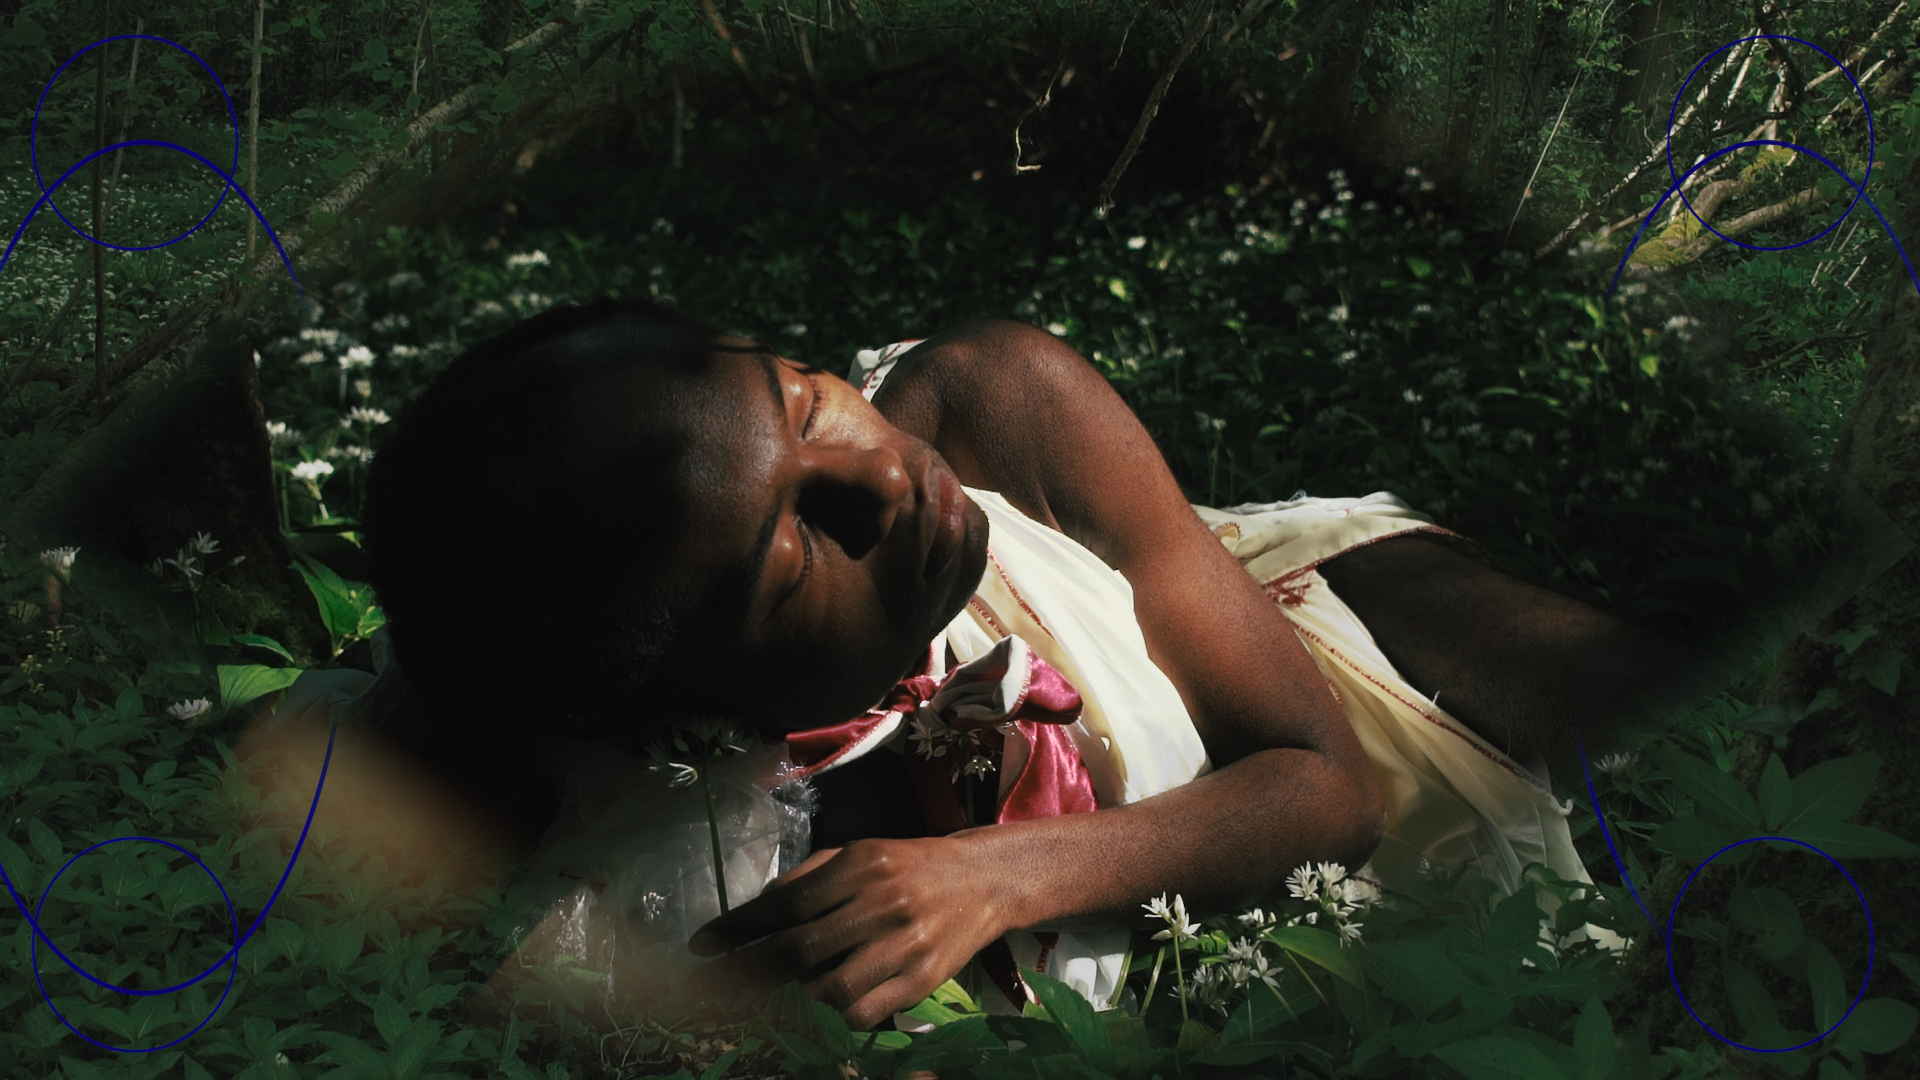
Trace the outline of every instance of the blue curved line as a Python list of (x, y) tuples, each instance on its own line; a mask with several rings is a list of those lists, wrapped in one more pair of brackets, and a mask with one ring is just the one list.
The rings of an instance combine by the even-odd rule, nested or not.
[(1704, 158), (1685, 173), (1666, 191), (1647, 215), (1623, 254), (1603, 301), (1610, 299), (1627, 262), (1659, 210), (1692, 175), (1721, 156), (1746, 147), (1767, 145), (1786, 147), (1808, 155), (1823, 164), (1848, 182), (1858, 195), (1858, 201), (1864, 201), (1880, 221), (1889, 238), (1893, 243), (1915, 285), (1916, 293), (1920, 295), (1920, 273), (1916, 273), (1912, 263), (1877, 204), (1866, 193), (1863, 186), (1844, 170), (1817, 153), (1795, 143), (1776, 140), (1752, 140), (1731, 145)]
[[(36, 105), (29, 141), (30, 163), (37, 183), (43, 192), (50, 194), (38, 168), (37, 153), (37, 135), (40, 113), (46, 97), (63, 71), (73, 62), (94, 48), (118, 40), (147, 40), (168, 45), (192, 57), (214, 81), (229, 109), (231, 125), (234, 133), (234, 159), (232, 170), (237, 173), (239, 161), (239, 131), (236, 111), (225, 85), (207, 62), (192, 51), (168, 39), (142, 34), (128, 34), (100, 39), (70, 56), (48, 80)], [(176, 242), (190, 235), (212, 218), (223, 203), (229, 188), (238, 188), (228, 176), (228, 181), (215, 205), (197, 224), (166, 243)], [(104, 243), (68, 221), (55, 203), (53, 211), (71, 231), (97, 243)], [(119, 248), (115, 245), (106, 244), (119, 250), (148, 250)], [(53, 187), (58, 187), (65, 179), (64, 175)]]
[[(179, 151), (196, 159), (225, 179), (232, 190), (240, 195), (259, 222), (280, 255), (294, 285), (304, 298), (305, 292), (277, 234), (268, 223), (260, 209), (236, 180), (197, 152), (167, 141), (143, 139), (112, 144), (95, 151), (80, 160), (58, 179), (51, 189), (45, 191), (17, 228), (4, 253), (0, 253), (0, 271), (4, 269), (28, 224), (41, 207), (51, 201), (52, 193), (76, 172), (98, 157), (125, 146), (159, 146)], [(144, 251), (173, 244), (201, 227), (197, 226), (162, 245), (143, 248), (116, 248), (127, 251)], [(108, 248), (116, 246), (95, 240)]]
[(1590, 806), (1600, 824), (1610, 852), (1623, 881), (1639, 906), (1650, 925), (1658, 926), (1657, 921), (1633, 884), (1618, 851), (1604, 815), (1600, 810), (1584, 747), (1584, 743), (1576, 726), (1575, 732), (1582, 768), (1590, 798)]
[[(1665, 153), (1669, 167), (1670, 178), (1674, 176), (1672, 152), (1674, 126), (1676, 122), (1678, 105), (1693, 77), (1715, 56), (1728, 49), (1748, 41), (1763, 40), (1784, 40), (1803, 45), (1825, 56), (1853, 85), (1866, 117), (1869, 140), (1866, 168), (1854, 201), (1824, 230), (1812, 237), (1786, 248), (1759, 248), (1752, 245), (1740, 245), (1755, 250), (1787, 250), (1817, 241), (1843, 222), (1864, 193), (1862, 189), (1870, 180), (1875, 155), (1876, 143), (1871, 108), (1863, 89), (1849, 69), (1834, 56), (1811, 42), (1788, 35), (1761, 34), (1738, 39), (1706, 54), (1689, 73), (1675, 95), (1665, 135)], [(1721, 235), (1702, 219), (1682, 191), (1681, 200), (1702, 228), (1732, 243), (1741, 243)]]

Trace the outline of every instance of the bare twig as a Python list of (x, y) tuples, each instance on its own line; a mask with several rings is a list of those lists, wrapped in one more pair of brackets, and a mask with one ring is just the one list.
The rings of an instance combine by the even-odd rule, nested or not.
[(744, 79), (750, 93), (756, 93), (756, 82), (743, 52), (720, 17), (713, 0), (702, 0), (702, 7), (716, 33), (727, 46), (732, 60)]
[[(1566, 111), (1576, 91), (1580, 78), (1584, 73), (1584, 61), (1590, 58), (1592, 51), (1599, 41), (1597, 37), (1590, 45), (1586, 56), (1582, 58), (1583, 66), (1578, 66), (1567, 96), (1558, 114), (1554, 125), (1533, 170), (1526, 183), (1506, 233), (1509, 237), (1526, 202), (1531, 196), (1533, 184), (1556, 137)], [(1603, 25), (1607, 13), (1614, 2), (1610, 0), (1596, 21)]]
[(1021, 165), (1022, 146), (1020, 139), (1020, 133), (1026, 119), (1039, 110), (1045, 108), (1050, 102), (1052, 91), (1057, 84), (1066, 65), (1067, 57), (1067, 42), (1063, 41), (1061, 53), (1044, 90), (1021, 114), (1015, 124), (1012, 135), (1015, 151), (1013, 159), (1013, 171), (1015, 175), (1038, 170), (1040, 165)]
[(1103, 221), (1113, 206), (1111, 195), (1114, 188), (1137, 152), (1155, 115), (1178, 70), (1201, 40), (1212, 16), (1212, 0), (1195, 0), (1190, 12), (1182, 42), (1175, 56), (1157, 80), (1128, 140), (1101, 187), (1096, 201), (1095, 216)]

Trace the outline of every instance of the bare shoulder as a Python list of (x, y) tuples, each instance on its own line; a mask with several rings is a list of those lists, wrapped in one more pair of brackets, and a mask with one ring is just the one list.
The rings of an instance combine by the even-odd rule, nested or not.
[(1271, 747), (1320, 749), (1358, 776), (1367, 766), (1352, 731), (1289, 623), (1193, 511), (1152, 438), (1103, 375), (1071, 347), (1045, 331), (1011, 322), (986, 321), (958, 326), (910, 351), (875, 401), (891, 422), (911, 424), (952, 463), (963, 479), (1006, 492), (1008, 483), (1047, 513), (1038, 519), (1064, 532), (1118, 570), (1133, 588), (1137, 616), (1152, 659), (1178, 688), (1216, 767)]

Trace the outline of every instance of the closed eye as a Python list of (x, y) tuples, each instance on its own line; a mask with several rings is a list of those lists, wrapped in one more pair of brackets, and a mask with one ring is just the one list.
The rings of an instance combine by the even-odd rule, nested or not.
[[(814, 550), (810, 527), (796, 514), (796, 524), (803, 547), (804, 558), (802, 571), (793, 585), (782, 598), (776, 609), (799, 591), (810, 575), (814, 560)], [(803, 441), (810, 433), (820, 405), (819, 383), (816, 371), (808, 371), (808, 377), (813, 393), (813, 399), (807, 419), (803, 424), (801, 435)]]

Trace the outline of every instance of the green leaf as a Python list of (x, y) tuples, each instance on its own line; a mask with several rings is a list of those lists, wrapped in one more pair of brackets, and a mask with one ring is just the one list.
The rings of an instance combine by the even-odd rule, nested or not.
[(1845, 655), (1851, 656), (1861, 643), (1875, 635), (1878, 631), (1871, 624), (1863, 627), (1837, 632), (1822, 640), (1826, 643), (1841, 646)]
[(1846, 673), (1849, 678), (1862, 678), (1875, 688), (1891, 696), (1895, 693), (1899, 680), (1901, 666), (1906, 654), (1901, 650), (1893, 648), (1880, 648), (1848, 665)]
[(1893, 834), (1868, 826), (1816, 820), (1802, 823), (1781, 831), (1779, 835), (1811, 844), (1833, 858), (1920, 857), (1920, 847)]
[(1574, 1041), (1575, 1055), (1580, 1064), (1580, 1073), (1576, 1080), (1608, 1080), (1612, 1073), (1616, 1052), (1612, 1022), (1599, 996), (1595, 994), (1589, 998), (1582, 1011), (1576, 1026)]
[(405, 1008), (387, 991), (382, 989), (376, 1000), (374, 1010), (374, 1017), (377, 1028), (390, 1047), (396, 1045), (401, 1037), (407, 1032), (412, 1022)]
[(272, 638), (261, 635), (249, 634), (233, 634), (231, 638), (233, 642), (267, 649), (281, 656), (291, 663), (296, 661), (289, 651), (277, 641)]
[(1839, 1059), (1833, 1056), (1829, 1056), (1821, 1059), (1819, 1075), (1819, 1080), (1858, 1080), (1857, 1076)]
[(1690, 816), (1672, 820), (1655, 831), (1648, 843), (1657, 850), (1676, 855), (1690, 862), (1703, 862), (1715, 853), (1730, 844), (1746, 837), (1745, 830), (1697, 816)]
[(1807, 966), (1817, 1031), (1824, 1033), (1844, 1015), (1848, 999), (1845, 989), (1843, 975), (1837, 961), (1826, 947), (1816, 940), (1808, 942)]
[(1800, 944), (1803, 934), (1801, 919), (1790, 897), (1784, 892), (1773, 888), (1737, 886), (1729, 900), (1729, 911), (1736, 923), (1760, 935), (1761, 939), (1755, 946), (1757, 952), (1768, 959), (1779, 960)]
[(1532, 953), (1539, 940), (1539, 924), (1545, 917), (1530, 886), (1505, 897), (1494, 910), (1487, 924), (1482, 943), (1483, 954), (1501, 968), (1517, 968), (1522, 958)]
[(911, 1009), (904, 1011), (904, 1015), (920, 1022), (934, 1025), (938, 1027), (964, 1018), (964, 1014), (956, 1011), (939, 1002), (934, 997), (929, 997)]
[(1405, 258), (1406, 264), (1418, 279), (1425, 279), (1433, 274), (1433, 267), (1430, 261), (1420, 257), (1410, 255)]
[(980, 1013), (980, 1009), (964, 988), (955, 979), (950, 979), (934, 990), (931, 999), (956, 1011), (972, 1013)]
[(1038, 971), (1021, 971), (1021, 977), (1033, 991), (1069, 1040), (1094, 1068), (1107, 1072), (1114, 1070), (1114, 1050), (1103, 1023), (1097, 1018), (1090, 1003), (1076, 991), (1064, 983)]
[(1896, 951), (1888, 954), (1896, 968), (1905, 974), (1907, 978), (1917, 986), (1920, 986), (1920, 957), (1916, 957), (1911, 954)]
[(363, 55), (368, 63), (376, 67), (384, 67), (388, 62), (388, 49), (385, 41), (376, 37), (367, 41), (363, 47)]
[(509, 89), (500, 91), (493, 100), (491, 106), (494, 112), (504, 114), (517, 107), (521, 100), (518, 94)]
[(1910, 1004), (1890, 998), (1875, 998), (1864, 1001), (1840, 1028), (1835, 1041), (1836, 1049), (1858, 1053), (1887, 1053), (1903, 1045), (1913, 1033), (1920, 1011)]
[(1521, 1041), (1509, 1037), (1487, 1036), (1463, 1040), (1438, 1048), (1434, 1054), (1472, 1080), (1569, 1080), (1564, 1072), (1540, 1051)]
[(1764, 828), (1771, 830), (1780, 828), (1789, 818), (1792, 808), (1792, 785), (1785, 768), (1777, 754), (1770, 754), (1761, 776), (1758, 789), (1758, 799)]
[(27, 822), (30, 842), (41, 861), (50, 871), (58, 869), (64, 863), (64, 853), (63, 846), (55, 833), (37, 816)]
[(268, 694), (274, 693), (292, 685), (302, 672), (296, 668), (274, 668), (261, 665), (219, 665), (218, 670), (221, 702), (224, 708), (235, 708)]
[(1204, 1051), (1214, 1046), (1219, 1036), (1199, 1020), (1190, 1018), (1183, 1022), (1176, 1043), (1176, 1049), (1191, 1051)]
[(1752, 830), (1760, 827), (1761, 821), (1758, 808), (1752, 797), (1746, 794), (1732, 776), (1700, 758), (1666, 747), (1657, 747), (1652, 752), (1656, 761), (1675, 781), (1680, 790), (1693, 798), (1700, 813), (1725, 824)]
[(147, 768), (141, 780), (143, 785), (149, 787), (171, 777), (175, 772), (178, 766), (177, 760), (167, 759), (155, 763)]
[(1780, 829), (1789, 830), (1804, 822), (1817, 821), (1840, 822), (1853, 815), (1866, 799), (1882, 760), (1871, 752), (1825, 761), (1803, 771), (1792, 780), (1793, 802), (1791, 813)]
[(1729, 1001), (1740, 1024), (1746, 1041), (1756, 1043), (1764, 1048), (1782, 1047), (1792, 1044), (1778, 1018), (1778, 1008), (1771, 994), (1749, 969), (1728, 957), (1722, 956), (1721, 967)]
[(1356, 987), (1363, 987), (1363, 979), (1357, 959), (1351, 953), (1341, 949), (1336, 938), (1332, 933), (1305, 926), (1277, 926), (1266, 932), (1265, 939), (1298, 956), (1308, 959)]
[(1648, 377), (1656, 377), (1658, 372), (1659, 356), (1650, 354), (1641, 357), (1639, 361), (1639, 367)]

